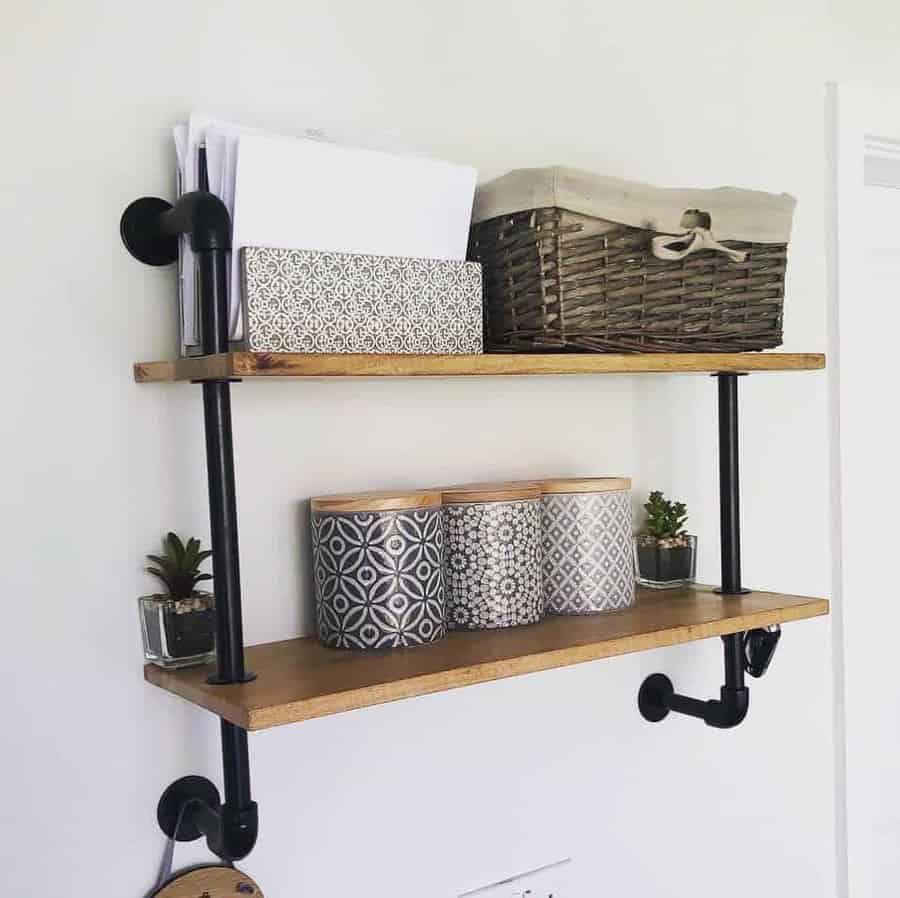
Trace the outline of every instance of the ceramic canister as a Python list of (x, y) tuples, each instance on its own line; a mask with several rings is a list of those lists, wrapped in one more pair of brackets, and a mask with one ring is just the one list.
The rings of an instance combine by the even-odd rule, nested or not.
[(541, 590), (540, 489), (537, 484), (477, 484), (448, 488), (443, 491), (444, 548), (444, 564), (449, 624), (453, 629), (491, 629), (534, 623), (543, 619), (544, 606)]
[(311, 500), (311, 520), (317, 627), (320, 642), (333, 648), (374, 649), (419, 645), (440, 640), (446, 633), (442, 549), (441, 495), (439, 491), (408, 491), (320, 497)]
[(632, 544), (632, 517), (629, 478), (610, 478), (551, 479), (542, 483), (543, 590), (547, 613), (558, 614), (583, 614), (609, 611), (630, 607), (635, 598)]

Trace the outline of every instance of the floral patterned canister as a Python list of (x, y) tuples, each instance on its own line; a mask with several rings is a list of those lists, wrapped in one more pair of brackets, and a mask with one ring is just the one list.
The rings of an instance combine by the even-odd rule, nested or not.
[(634, 603), (635, 593), (632, 551), (632, 517), (629, 479), (607, 477), (551, 480), (542, 482), (543, 588), (547, 613), (557, 614), (584, 614), (617, 610), (629, 607)]
[(449, 624), (452, 629), (487, 629), (508, 627), (539, 622), (545, 615), (541, 587), (540, 488), (537, 484), (501, 483), (467, 485), (443, 490), (444, 562)]
[(367, 493), (311, 499), (311, 521), (317, 628), (320, 641), (328, 647), (366, 650), (412, 646), (434, 642), (446, 636), (446, 623), (442, 561), (443, 536), (440, 491), (412, 491)]

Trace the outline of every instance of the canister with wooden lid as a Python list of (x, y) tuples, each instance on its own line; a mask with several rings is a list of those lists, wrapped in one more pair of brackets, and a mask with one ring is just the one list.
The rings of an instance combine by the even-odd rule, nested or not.
[(601, 477), (560, 479), (542, 481), (543, 592), (547, 612), (555, 614), (584, 614), (617, 610), (631, 606), (635, 599), (632, 541), (631, 482), (628, 478)]
[(311, 499), (312, 546), (318, 639), (326, 646), (353, 649), (375, 649), (414, 646), (437, 641), (446, 635), (446, 621), (442, 559), (443, 538), (440, 491), (375, 492), (319, 497)]
[(444, 489), (442, 495), (445, 545), (444, 562), (449, 627), (463, 629), (493, 629), (535, 623), (544, 617), (544, 605), (541, 588), (541, 488), (535, 483), (495, 483), (491, 484), (471, 484)]

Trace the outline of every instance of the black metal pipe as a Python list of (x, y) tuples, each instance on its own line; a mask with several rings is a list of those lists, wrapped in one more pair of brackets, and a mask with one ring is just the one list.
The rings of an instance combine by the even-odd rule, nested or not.
[[(242, 682), (250, 678), (246, 675), (243, 643), (239, 553), (230, 390), (228, 381), (212, 381), (203, 383), (203, 393), (210, 517), (216, 599), (218, 675), (212, 681), (222, 684)], [(248, 741), (245, 730), (223, 719), (220, 723), (224, 788), (224, 802), (218, 810), (219, 827), (207, 840), (212, 851), (225, 860), (238, 860), (249, 854), (255, 844), (258, 830), (258, 809), (251, 796)], [(198, 265), (203, 353), (212, 354), (228, 351), (229, 321), (227, 295), (228, 274), (226, 248), (214, 246), (195, 250)]]
[(707, 712), (707, 701), (700, 700), (673, 692), (667, 698), (665, 702), (667, 710), (703, 719)]
[(238, 807), (245, 807), (251, 803), (251, 794), (248, 749), (248, 734), (245, 730), (225, 720), (221, 720), (221, 736), (223, 752), (224, 792), (225, 803)]
[[(215, 682), (224, 683), (242, 682), (245, 678), (242, 623), (239, 555), (230, 396), (230, 387), (227, 381), (211, 381), (203, 383), (203, 392), (210, 515), (217, 612), (217, 642), (218, 676)], [(213, 248), (197, 252), (203, 350), (208, 355), (227, 351), (229, 335), (227, 292), (227, 258), (225, 249)]]
[(222, 719), (221, 724), (221, 738), (223, 758), (224, 790), (224, 803), (221, 808), (221, 836), (219, 850), (212, 849), (221, 857), (231, 860), (238, 860), (249, 854), (256, 842), (258, 831), (258, 808), (251, 795), (247, 731)]
[(157, 226), (161, 235), (169, 236), (188, 235), (192, 251), (197, 253), (209, 250), (231, 250), (231, 221), (226, 205), (215, 195), (205, 191), (194, 191), (181, 196), (172, 208), (159, 213)]
[(665, 718), (671, 711), (700, 719), (710, 726), (717, 728), (731, 728), (743, 722), (749, 708), (749, 690), (744, 684), (743, 677), (744, 673), (742, 661), (736, 663), (742, 642), (742, 634), (733, 634), (725, 637), (725, 685), (720, 688), (720, 698), (706, 701), (676, 693), (670, 679), (662, 673), (652, 674), (644, 680), (639, 691), (638, 704), (642, 716), (648, 721), (657, 722)]
[(201, 312), (201, 334), (204, 354), (213, 354), (227, 352), (229, 341), (229, 313), (227, 300), (228, 278), (227, 251), (223, 249), (210, 249), (195, 252), (198, 269)]
[[(130, 204), (121, 217), (120, 230), (124, 244), (135, 257), (148, 264), (161, 265), (176, 261), (179, 235), (187, 234), (197, 259), (203, 352), (209, 355), (228, 351), (229, 329), (227, 254), (231, 247), (231, 224), (228, 210), (218, 197), (203, 190), (183, 195), (174, 207), (159, 198), (145, 197)], [(203, 397), (213, 568), (216, 600), (218, 673), (209, 681), (226, 684), (253, 679), (245, 670), (242, 624), (238, 534), (229, 382), (223, 381), (203, 382)], [(157, 816), (163, 829), (171, 837), (181, 813), (189, 807), (193, 826), (188, 839), (206, 835), (210, 849), (226, 861), (239, 860), (253, 850), (258, 830), (257, 806), (251, 796), (247, 731), (223, 719), (220, 723), (225, 800), (220, 806), (216, 787), (201, 777), (186, 777), (172, 785), (161, 798)]]
[[(639, 691), (638, 702), (641, 713), (648, 721), (659, 722), (672, 711), (704, 720), (708, 725), (719, 728), (730, 728), (742, 722), (749, 710), (749, 690), (745, 684), (744, 632), (723, 636), (724, 680), (719, 699), (704, 701), (676, 693), (670, 679), (662, 674), (654, 674), (646, 678)], [(740, 538), (738, 399), (738, 373), (718, 373), (718, 387), (719, 482), (720, 498), (721, 592), (726, 597), (742, 594)]]
[(717, 377), (718, 383), (719, 470), (721, 567), (721, 593), (726, 594), (738, 594), (742, 592), (741, 576), (738, 423), (738, 375), (734, 373), (719, 373)]
[(226, 683), (242, 682), (245, 678), (242, 624), (239, 556), (229, 383), (216, 381), (203, 383), (203, 393), (211, 535), (216, 603), (218, 676), (215, 682)]
[(722, 637), (724, 649), (725, 688), (743, 688), (745, 667), (744, 668), (743, 632), (731, 634)]

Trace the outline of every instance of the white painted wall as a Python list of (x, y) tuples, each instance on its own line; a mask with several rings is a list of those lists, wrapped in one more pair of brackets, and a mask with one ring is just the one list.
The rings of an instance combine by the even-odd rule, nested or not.
[[(146, 269), (127, 257), (116, 234), (120, 211), (135, 195), (171, 192), (170, 124), (196, 107), (275, 129), (355, 126), (441, 156), (475, 164), (485, 177), (517, 165), (561, 162), (665, 184), (730, 184), (793, 192), (801, 199), (792, 249), (785, 349), (824, 348), (822, 84), (849, 67), (889, 66), (893, 47), (874, 33), (872, 4), (838, 4), (834, 30), (824, 0), (723, 7), (718, 3), (475, 2), (129, 3), (87, 0), (78, 4), (35, 2), (4, 10), (0, 65), (4, 135), (0, 150), (0, 220), (6, 325), (0, 542), (6, 614), (1, 672), (8, 686), (3, 742), (2, 866), (10, 894), (138, 895), (149, 885), (162, 844), (152, 814), (159, 791), (187, 771), (219, 776), (215, 720), (142, 683), (134, 597), (149, 587), (139, 561), (166, 527), (207, 534), (199, 392), (185, 386), (135, 386), (129, 377), (132, 360), (167, 356), (174, 339), (171, 272)], [(581, 862), (581, 895), (699, 896), (776, 894), (835, 895), (829, 621), (790, 626), (769, 677), (754, 688), (751, 714), (741, 729), (722, 733), (679, 718), (651, 728), (635, 712), (635, 693), (644, 674), (665, 669), (683, 690), (712, 695), (720, 680), (717, 642), (626, 657), (357, 712), (251, 737), (253, 777), (261, 812), (260, 844), (246, 865), (271, 895), (444, 897), (572, 853)], [(289, 637), (309, 625), (300, 502), (313, 493), (344, 489), (584, 471), (632, 473), (642, 491), (656, 485), (687, 498), (701, 542), (703, 576), (716, 577), (714, 384), (697, 379), (638, 381), (623, 379), (247, 384), (234, 388), (247, 640)], [(829, 573), (825, 378), (811, 374), (744, 382), (745, 576), (750, 585), (824, 595)], [(865, 30), (851, 32), (857, 9), (866, 11)]]
[[(834, 590), (839, 599), (835, 621), (835, 669), (840, 688), (836, 693), (836, 722), (846, 733), (838, 773), (846, 782), (845, 818), (850, 894), (867, 898), (893, 897), (900, 872), (895, 849), (900, 833), (900, 817), (895, 809), (900, 788), (895, 751), (900, 731), (900, 709), (881, 699), (894, 647), (891, 636), (900, 620), (896, 605), (884, 592), (883, 559), (894, 557), (892, 530), (897, 488), (891, 472), (895, 464), (896, 428), (893, 416), (884, 413), (885, 386), (892, 382), (890, 333), (897, 316), (895, 299), (900, 278), (900, 167), (888, 141), (900, 139), (900, 89), (874, 90), (871, 85), (843, 84), (835, 93), (837, 204), (835, 303), (840, 326), (832, 329), (833, 430), (832, 456), (839, 464), (840, 527), (835, 528), (840, 551)], [(887, 138), (882, 144), (869, 135)]]

